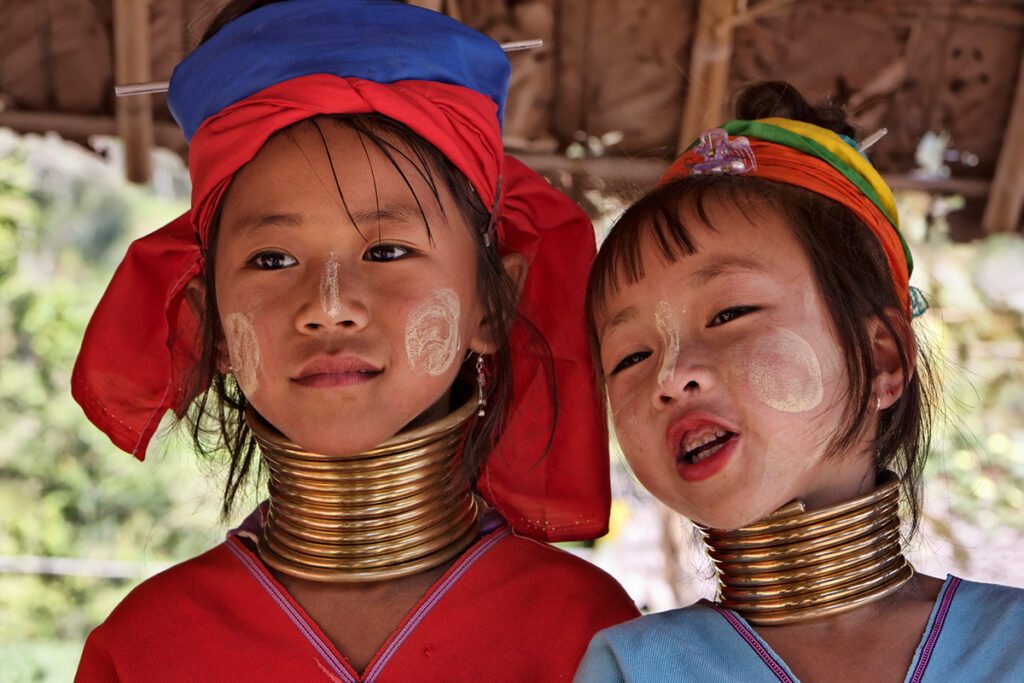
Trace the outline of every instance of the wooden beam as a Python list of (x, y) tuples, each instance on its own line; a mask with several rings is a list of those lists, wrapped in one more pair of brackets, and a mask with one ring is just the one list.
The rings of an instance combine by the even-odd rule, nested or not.
[[(114, 0), (114, 41), (115, 75), (117, 83), (136, 83), (151, 81), (149, 26), (149, 0)], [(117, 129), (125, 148), (125, 173), (129, 181), (141, 183), (149, 180), (151, 174), (150, 151), (154, 143), (154, 132), (151, 94), (116, 98)]]
[[(111, 117), (11, 110), (2, 110), (0, 114), (0, 125), (22, 133), (40, 133), (55, 132), (65, 138), (79, 140), (84, 140), (93, 135), (118, 135), (119, 131), (116, 119)], [(155, 143), (178, 153), (183, 153), (187, 147), (182, 131), (177, 125), (169, 123), (155, 123), (153, 127)]]
[(706, 128), (720, 124), (722, 120), (732, 53), (733, 22), (735, 13), (735, 0), (699, 0), (698, 15), (691, 54), (689, 81), (677, 149), (680, 154)]
[(990, 194), (982, 219), (982, 226), (985, 233), (1006, 232), (1014, 232), (1019, 229), (1024, 201), (1024, 55), (1022, 55), (1013, 104), (1003, 137), (1001, 153), (998, 160)]

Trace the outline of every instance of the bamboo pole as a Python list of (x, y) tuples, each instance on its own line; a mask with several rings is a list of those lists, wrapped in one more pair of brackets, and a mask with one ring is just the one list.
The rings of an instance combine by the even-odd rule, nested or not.
[(1019, 229), (1024, 201), (1024, 55), (1022, 55), (1014, 100), (1003, 138), (1002, 147), (982, 221), (982, 226), (985, 233), (990, 234), (996, 232), (1014, 232)]
[[(117, 83), (136, 83), (150, 81), (149, 0), (114, 0), (114, 43), (115, 77)], [(150, 151), (154, 143), (154, 127), (152, 113), (152, 95), (144, 95), (116, 98), (116, 114), (118, 135), (124, 140), (125, 156), (125, 173), (129, 181), (140, 183), (147, 182), (151, 175)]]
[(678, 152), (682, 152), (704, 129), (722, 123), (729, 69), (731, 64), (735, 0), (699, 0), (698, 15), (691, 56), (688, 89), (680, 129)]

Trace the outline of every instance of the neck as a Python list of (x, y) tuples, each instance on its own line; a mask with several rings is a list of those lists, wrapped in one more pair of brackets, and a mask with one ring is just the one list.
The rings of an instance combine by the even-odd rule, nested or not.
[(766, 625), (790, 623), (843, 613), (878, 600), (895, 592), (911, 578), (913, 570), (901, 552), (898, 510), (898, 478), (887, 471), (875, 491), (843, 503), (806, 512), (803, 501), (794, 501), (762, 520), (746, 527), (730, 531), (702, 529), (705, 543), (716, 566), (719, 589), (718, 604), (736, 611), (753, 624)]
[(287, 439), (250, 408), (245, 415), (267, 462), (269, 473), (269, 513), (258, 543), (259, 554), (265, 563), (282, 573), (308, 580), (330, 582), (374, 582), (404, 577), (437, 567), (461, 553), (477, 537), (478, 511), (468, 480), (459, 473), (460, 448), (469, 419), (478, 406), (475, 397), (442, 420), (399, 434), (368, 452), (343, 456), (331, 456), (307, 452)]

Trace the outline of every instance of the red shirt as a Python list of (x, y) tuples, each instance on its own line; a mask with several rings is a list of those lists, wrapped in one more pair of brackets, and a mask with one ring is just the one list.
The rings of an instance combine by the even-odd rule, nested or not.
[(352, 681), (570, 681), (593, 633), (639, 615), (631, 600), (614, 579), (593, 565), (545, 543), (514, 535), (506, 524), (477, 540), (430, 590), (386, 642), (363, 674), (354, 671), (239, 537), (232, 536), (212, 550), (157, 575), (139, 585), (88, 638), (75, 681), (139, 680)]

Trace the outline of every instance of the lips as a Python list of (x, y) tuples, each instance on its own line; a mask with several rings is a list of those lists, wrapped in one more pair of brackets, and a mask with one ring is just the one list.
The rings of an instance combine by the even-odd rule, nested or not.
[(370, 381), (381, 373), (384, 369), (356, 356), (332, 356), (317, 358), (303, 366), (292, 381), (302, 386), (320, 388), (343, 386), (366, 383)]
[(739, 433), (711, 415), (703, 413), (690, 413), (674, 423), (668, 431), (667, 437), (670, 449), (674, 453), (678, 473), (685, 481), (700, 481), (713, 475), (723, 468), (734, 451), (739, 438)]

